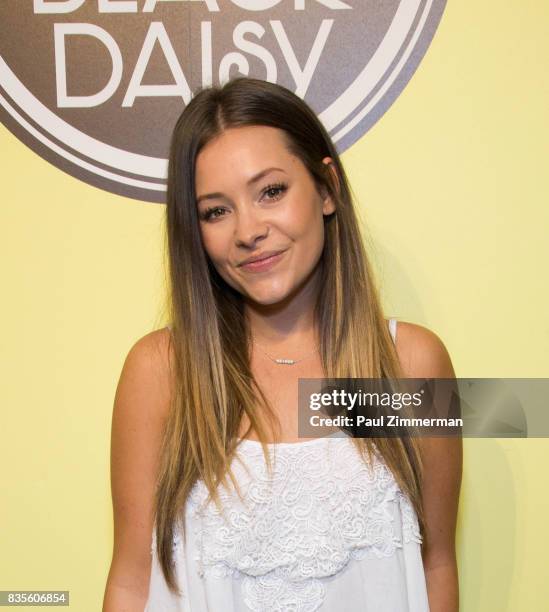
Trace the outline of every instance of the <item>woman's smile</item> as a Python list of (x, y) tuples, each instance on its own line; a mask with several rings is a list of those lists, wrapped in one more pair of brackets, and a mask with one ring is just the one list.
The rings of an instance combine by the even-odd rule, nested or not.
[(266, 272), (271, 270), (283, 257), (287, 249), (286, 249), (272, 255), (261, 258), (257, 260), (242, 264), (241, 263), (239, 267), (244, 270), (255, 273), (260, 272)]

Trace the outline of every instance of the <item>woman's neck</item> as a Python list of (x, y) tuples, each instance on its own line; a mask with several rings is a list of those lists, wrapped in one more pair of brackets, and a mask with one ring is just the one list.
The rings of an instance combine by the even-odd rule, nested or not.
[(252, 338), (258, 343), (273, 348), (308, 346), (316, 341), (316, 334), (314, 318), (314, 312), (318, 291), (319, 270), (317, 269), (303, 286), (282, 301), (275, 304), (259, 304), (247, 300), (245, 304), (245, 314)]

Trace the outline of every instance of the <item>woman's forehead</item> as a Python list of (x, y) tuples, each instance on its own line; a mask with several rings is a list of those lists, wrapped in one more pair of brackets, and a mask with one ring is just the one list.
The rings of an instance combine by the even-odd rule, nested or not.
[(196, 183), (204, 185), (214, 183), (222, 177), (231, 177), (235, 179), (247, 181), (256, 174), (269, 167), (277, 167), (288, 173), (294, 172), (299, 161), (288, 149), (284, 134), (281, 130), (267, 126), (247, 126), (227, 130), (208, 143), (198, 154), (196, 164)]
[(206, 162), (229, 153), (233, 155), (261, 152), (265, 155), (272, 151), (277, 154), (289, 154), (287, 147), (287, 140), (283, 131), (275, 127), (254, 125), (226, 129), (204, 146), (198, 155), (197, 164), (201, 160)]

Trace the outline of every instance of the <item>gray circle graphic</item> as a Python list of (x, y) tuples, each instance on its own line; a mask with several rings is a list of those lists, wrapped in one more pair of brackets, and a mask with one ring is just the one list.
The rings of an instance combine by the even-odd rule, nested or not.
[(435, 33), (445, 7), (445, 0), (183, 0), (36, 0), (23, 3), (18, 0), (4, 0), (0, 5), (0, 119), (22, 142), (63, 171), (101, 189), (140, 200), (165, 202), (168, 144), (175, 121), (198, 87), (222, 83), (241, 74), (282, 84), (307, 101), (318, 114), (341, 153), (363, 136), (390, 107), (416, 70)]

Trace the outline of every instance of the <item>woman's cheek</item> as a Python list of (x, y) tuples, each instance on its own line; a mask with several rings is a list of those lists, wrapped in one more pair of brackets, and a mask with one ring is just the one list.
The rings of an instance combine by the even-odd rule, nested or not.
[(215, 265), (219, 265), (218, 264), (222, 258), (222, 248), (220, 248), (223, 244), (219, 236), (216, 236), (216, 233), (209, 230), (210, 229), (202, 230), (202, 242), (205, 250), (207, 254)]

